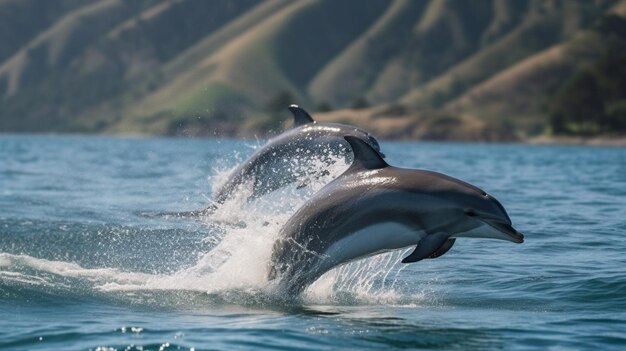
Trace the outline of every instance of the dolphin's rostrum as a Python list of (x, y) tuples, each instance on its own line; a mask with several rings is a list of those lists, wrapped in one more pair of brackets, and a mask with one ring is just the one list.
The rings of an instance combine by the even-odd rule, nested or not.
[(280, 287), (290, 294), (297, 294), (330, 269), (353, 260), (376, 254), (417, 245), (414, 251), (403, 259), (403, 263), (416, 262), (423, 259), (439, 257), (447, 252), (458, 237), (479, 237), (500, 239), (523, 243), (523, 235), (513, 228), (510, 218), (501, 204), (494, 198), (480, 189), (462, 181), (436, 172), (392, 167), (385, 162), (378, 151), (362, 140), (351, 136), (345, 136), (354, 153), (354, 161), (348, 170), (323, 188), (309, 200), (290, 218), (281, 231), (279, 240), (275, 243), (271, 257), (268, 278), (272, 280), (277, 279)]

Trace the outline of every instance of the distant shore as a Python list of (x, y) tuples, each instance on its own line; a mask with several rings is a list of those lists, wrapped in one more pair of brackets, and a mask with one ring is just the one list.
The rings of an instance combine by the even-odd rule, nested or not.
[(536, 145), (573, 145), (596, 146), (626, 147), (626, 136), (601, 136), (591, 137), (569, 136), (540, 136), (523, 141), (524, 143)]
[[(531, 138), (518, 140), (504, 140), (500, 141), (488, 140), (466, 140), (444, 139), (440, 140), (434, 139), (381, 138), (382, 140), (406, 142), (408, 141), (433, 143), (444, 142), (480, 143), (499, 144), (515, 143), (533, 145), (576, 146), (620, 147), (626, 147), (626, 136), (596, 136), (592, 137), (570, 136), (540, 136)], [(191, 134), (187, 135), (183, 134), (169, 135), (141, 133), (35, 133), (22, 133), (0, 132), (0, 137), (12, 135), (30, 135), (53, 136), (109, 137), (134, 138), (167, 137), (176, 138), (207, 138), (242, 139), (246, 140), (251, 139), (269, 139), (276, 135), (276, 133), (260, 134), (256, 136), (242, 136), (230, 135), (227, 133), (222, 135), (218, 134)]]

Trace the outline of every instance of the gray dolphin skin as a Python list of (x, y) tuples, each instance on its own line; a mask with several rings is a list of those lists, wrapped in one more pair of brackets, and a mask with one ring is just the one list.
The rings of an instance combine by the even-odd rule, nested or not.
[(288, 109), (294, 116), (294, 127), (271, 139), (231, 173), (227, 181), (213, 192), (212, 204), (199, 214), (210, 214), (228, 199), (237, 188), (247, 183), (252, 183), (252, 192), (248, 200), (264, 195), (294, 182), (301, 182), (301, 186), (306, 185), (306, 178), (320, 176), (321, 168), (310, 161), (317, 159), (328, 162), (330, 154), (334, 153), (351, 158), (352, 152), (343, 136), (348, 135), (359, 139), (376, 149), (380, 150), (378, 141), (366, 131), (353, 126), (335, 123), (317, 122), (303, 109), (293, 104)]
[(277, 280), (279, 288), (289, 294), (297, 295), (326, 272), (335, 267), (360, 258), (417, 245), (415, 250), (401, 261), (407, 263), (440, 257), (448, 251), (458, 237), (494, 238), (523, 243), (523, 235), (512, 227), (511, 221), (502, 205), (494, 198), (479, 188), (454, 178), (431, 171), (397, 168), (388, 165), (377, 151), (361, 140), (350, 136), (345, 136), (354, 152), (354, 161), (348, 170), (323, 188), (303, 205), (288, 221), (281, 230), (280, 238), (274, 245), (270, 263), (268, 280)]

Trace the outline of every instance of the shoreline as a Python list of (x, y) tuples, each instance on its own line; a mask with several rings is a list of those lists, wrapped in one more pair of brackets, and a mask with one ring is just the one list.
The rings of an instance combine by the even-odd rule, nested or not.
[(573, 136), (541, 136), (521, 141), (522, 143), (532, 145), (544, 145), (567, 146), (586, 146), (609, 147), (626, 147), (626, 136), (615, 137), (611, 136), (581, 137)]
[[(384, 138), (378, 138), (383, 141), (400, 142), (446, 143), (488, 144), (521, 144), (543, 146), (581, 146), (604, 147), (626, 147), (626, 136), (604, 136), (588, 137), (566, 136), (541, 136), (526, 139), (503, 141), (475, 140), (461, 140), (443, 139), (439, 140), (429, 139)], [(48, 133), (26, 132), (0, 132), (0, 137), (5, 136), (63, 136), (86, 137), (108, 137), (117, 138), (140, 139), (155, 137), (155, 138), (194, 139), (240, 139), (245, 140), (268, 139), (276, 135), (272, 133), (252, 137), (225, 135), (199, 135), (195, 134), (189, 135), (149, 134), (141, 133)]]

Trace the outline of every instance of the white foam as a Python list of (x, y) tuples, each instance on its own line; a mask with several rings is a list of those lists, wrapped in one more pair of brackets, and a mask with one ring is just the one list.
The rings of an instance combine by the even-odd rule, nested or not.
[[(194, 266), (184, 269), (170, 275), (156, 275), (145, 277), (144, 281), (124, 283), (119, 281), (107, 282), (98, 286), (99, 290), (118, 291), (141, 289), (174, 290), (191, 290), (212, 293), (259, 290), (270, 293), (272, 288), (267, 281), (268, 266), (273, 245), (278, 237), (280, 229), (293, 213), (313, 194), (345, 170), (347, 166), (342, 158), (337, 157), (329, 167), (321, 160), (309, 160), (307, 167), (313, 166), (318, 169), (326, 169), (329, 173), (319, 176), (315, 175), (310, 178), (306, 187), (298, 189), (296, 184), (281, 189), (248, 203), (247, 199), (252, 192), (252, 184), (245, 184), (210, 216), (206, 221), (223, 223), (223, 233), (213, 233), (204, 240), (217, 243), (211, 250), (200, 257)], [(291, 167), (299, 167), (299, 163), (294, 163)]]
[[(0, 259), (3, 263), (2, 268), (5, 269), (4, 274), (11, 272), (15, 273), (21, 270), (35, 270), (38, 272), (52, 274), (58, 276), (72, 278), (84, 278), (93, 281), (114, 281), (123, 284), (141, 284), (153, 277), (153, 275), (131, 272), (124, 272), (110, 268), (98, 268), (94, 269), (88, 268), (84, 268), (75, 263), (42, 259), (26, 255), (16, 255), (5, 253), (0, 253)], [(38, 277), (30, 275), (34, 281)]]
[(24, 274), (23, 273), (7, 271), (0, 271), (0, 280), (7, 282), (11, 281), (12, 282), (18, 283), (35, 286), (53, 286), (54, 284), (46, 279), (42, 277), (35, 277)]

